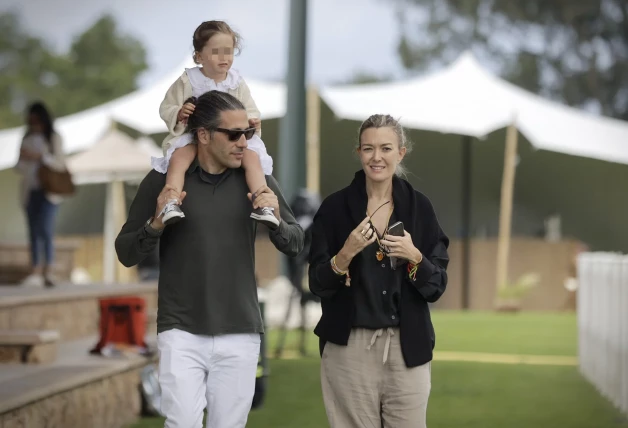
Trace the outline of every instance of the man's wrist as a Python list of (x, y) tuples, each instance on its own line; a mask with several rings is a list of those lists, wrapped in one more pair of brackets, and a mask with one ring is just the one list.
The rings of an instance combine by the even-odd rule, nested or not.
[(281, 228), (283, 221), (281, 218), (278, 218), (278, 225), (275, 227), (270, 229), (273, 231), (276, 232)]
[(149, 235), (156, 236), (160, 236), (162, 233), (165, 227), (165, 225), (161, 222), (153, 217), (147, 221), (144, 227), (144, 228)]

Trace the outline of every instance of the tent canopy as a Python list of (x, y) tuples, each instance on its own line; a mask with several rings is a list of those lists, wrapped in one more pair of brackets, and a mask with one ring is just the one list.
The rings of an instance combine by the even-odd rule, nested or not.
[[(58, 133), (63, 137), (65, 153), (72, 153), (84, 150), (95, 144), (98, 140), (111, 126), (111, 122), (121, 123), (146, 135), (167, 132), (167, 128), (159, 115), (159, 107), (168, 89), (183, 72), (185, 68), (189, 68), (195, 65), (189, 60), (180, 65), (177, 70), (155, 84), (99, 106), (68, 116), (58, 119), (55, 123)], [(271, 119), (281, 117), (285, 114), (286, 93), (283, 83), (266, 83), (250, 79), (246, 79), (263, 119)], [(0, 131), (0, 170), (12, 167), (17, 163), (21, 139), (25, 131), (24, 126)]]
[(146, 137), (136, 140), (116, 129), (111, 129), (90, 148), (69, 158), (67, 162), (68, 168), (77, 184), (106, 183), (117, 180), (121, 181), (141, 179), (151, 168), (150, 160), (151, 156), (162, 156), (161, 151), (150, 138)]
[(533, 146), (540, 149), (608, 161), (628, 164), (628, 122), (597, 116), (550, 101), (517, 87), (494, 76), (482, 68), (472, 54), (467, 52), (449, 67), (430, 75), (406, 81), (381, 84), (355, 85), (323, 88), (320, 95), (338, 118), (361, 121), (375, 113), (386, 113), (400, 118), (403, 125), (411, 128), (483, 138), (492, 132), (514, 123)]

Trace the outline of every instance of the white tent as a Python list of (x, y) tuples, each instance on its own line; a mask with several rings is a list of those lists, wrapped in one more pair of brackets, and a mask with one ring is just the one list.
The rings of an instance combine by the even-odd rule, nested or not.
[(125, 221), (127, 212), (126, 207), (124, 189), (124, 181), (140, 181), (151, 168), (150, 161), (151, 156), (159, 156), (161, 151), (150, 138), (146, 137), (135, 140), (123, 132), (112, 128), (105, 133), (92, 147), (69, 158), (67, 163), (76, 184), (85, 184), (106, 183), (107, 187), (105, 206), (104, 224), (103, 263), (104, 282), (111, 283), (115, 281), (126, 282), (130, 280), (128, 270), (124, 269), (122, 265), (116, 264), (114, 243), (116, 234), (121, 228)]
[[(147, 135), (168, 131), (158, 112), (159, 106), (171, 84), (181, 75), (186, 67), (194, 66), (190, 61), (184, 63), (175, 71), (154, 85), (85, 111), (58, 119), (56, 123), (57, 130), (63, 139), (65, 153), (72, 153), (86, 149), (95, 144), (111, 125), (112, 121), (121, 123)], [(263, 119), (281, 118), (285, 113), (286, 95), (284, 85), (280, 83), (267, 83), (246, 79)], [(19, 147), (24, 131), (24, 126), (0, 131), (0, 170), (9, 168), (16, 164), (19, 154)]]
[[(387, 113), (400, 118), (403, 124), (410, 128), (481, 138), (496, 130), (508, 127), (501, 194), (500, 219), (496, 276), (498, 287), (505, 287), (508, 280), (507, 271), (517, 146), (518, 129), (535, 148), (616, 163), (628, 164), (628, 122), (597, 116), (547, 100), (504, 81), (484, 70), (468, 51), (447, 68), (430, 75), (400, 82), (323, 88), (320, 95), (338, 118), (361, 121), (375, 113)], [(469, 257), (468, 244), (468, 230), (469, 218), (466, 214), (464, 237), (463, 271), (468, 272)], [(465, 143), (464, 170), (470, 171), (469, 145)], [(470, 198), (464, 211), (470, 213)], [(468, 278), (463, 278), (463, 287), (468, 287)]]
[(535, 148), (612, 162), (628, 164), (628, 122), (597, 116), (547, 100), (504, 81), (484, 70), (470, 53), (465, 53), (458, 60), (448, 67), (431, 75), (410, 80), (392, 83), (330, 87), (321, 89), (321, 96), (338, 118), (361, 121), (375, 113), (387, 113), (400, 118), (404, 125), (411, 128), (483, 138), (491, 132), (507, 127), (513, 123)]
[(89, 149), (72, 156), (66, 162), (76, 184), (108, 183), (114, 181), (123, 181), (138, 180), (144, 177), (151, 168), (151, 156), (162, 156), (162, 152), (150, 138), (146, 137), (136, 140), (116, 129), (111, 129)]

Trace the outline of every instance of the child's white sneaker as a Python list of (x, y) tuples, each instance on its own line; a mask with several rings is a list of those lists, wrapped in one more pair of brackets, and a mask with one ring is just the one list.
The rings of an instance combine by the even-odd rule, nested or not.
[(262, 207), (256, 209), (251, 213), (250, 217), (259, 222), (262, 223), (271, 228), (275, 228), (279, 226), (279, 220), (275, 217), (274, 213), (274, 209), (270, 207)]
[(162, 222), (166, 225), (170, 225), (175, 223), (186, 217), (177, 203), (175, 199), (168, 201), (161, 213), (163, 216)]

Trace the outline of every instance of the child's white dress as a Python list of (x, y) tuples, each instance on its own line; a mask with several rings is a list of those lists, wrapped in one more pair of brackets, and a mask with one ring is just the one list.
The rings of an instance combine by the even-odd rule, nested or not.
[[(177, 115), (184, 102), (192, 96), (197, 97), (211, 90), (217, 90), (228, 93), (236, 97), (244, 104), (249, 119), (254, 118), (260, 119), (260, 113), (252, 98), (247, 84), (235, 69), (230, 69), (225, 80), (218, 83), (204, 75), (199, 66), (185, 70), (181, 77), (174, 82), (167, 92), (163, 102), (160, 106), (160, 115), (168, 127), (169, 135), (163, 140), (162, 147), (164, 156), (160, 158), (152, 157), (151, 164), (156, 171), (166, 174), (170, 159), (175, 149), (185, 146), (193, 142), (191, 134), (185, 132), (185, 125), (177, 121)], [(261, 133), (259, 129), (252, 138), (247, 141), (248, 149), (255, 151), (258, 155), (265, 175), (271, 175), (273, 170), (273, 159), (267, 152), (266, 148), (261, 138)]]

